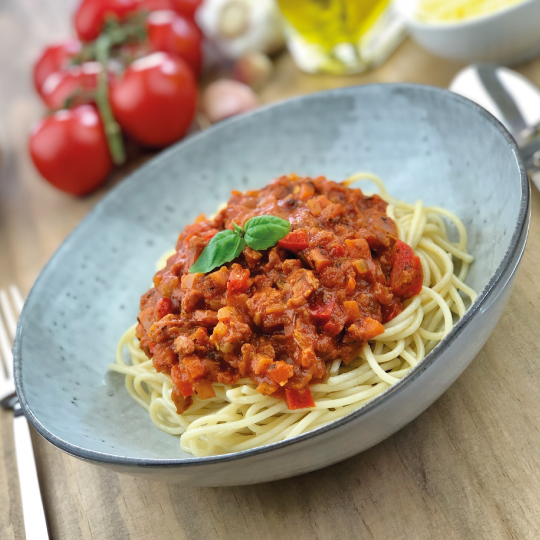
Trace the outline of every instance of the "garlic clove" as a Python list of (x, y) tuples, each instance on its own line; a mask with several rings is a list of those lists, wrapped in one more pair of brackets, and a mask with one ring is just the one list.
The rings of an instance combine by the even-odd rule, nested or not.
[(258, 99), (256, 95), (250, 87), (240, 82), (226, 79), (221, 79), (210, 84), (203, 93), (202, 102), (202, 109), (210, 123), (215, 123), (232, 116), (250, 111), (258, 107)]
[(233, 78), (255, 89), (263, 87), (269, 79), (273, 70), (273, 65), (269, 57), (262, 53), (256, 52), (252, 52), (244, 55), (235, 62), (233, 69)]

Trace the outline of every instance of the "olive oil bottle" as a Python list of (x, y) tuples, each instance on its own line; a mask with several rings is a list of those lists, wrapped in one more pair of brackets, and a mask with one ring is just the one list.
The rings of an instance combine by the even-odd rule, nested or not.
[(360, 72), (380, 63), (387, 57), (402, 40), (405, 34), (404, 25), (392, 9), (391, 0), (277, 0), (284, 18), (289, 50), (299, 67), (308, 72), (325, 72), (339, 74)]

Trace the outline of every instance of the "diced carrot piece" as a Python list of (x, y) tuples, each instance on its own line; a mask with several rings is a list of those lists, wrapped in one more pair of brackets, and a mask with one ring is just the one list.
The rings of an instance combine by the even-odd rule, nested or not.
[(275, 394), (273, 393), (281, 387), (279, 385), (275, 383), (271, 383), (264, 381), (258, 385), (257, 390), (260, 393), (264, 395), (268, 395)]
[(315, 403), (312, 396), (310, 389), (306, 388), (302, 390), (295, 389), (289, 388), (285, 388), (285, 397), (287, 405), (290, 410), (294, 410), (306, 408), (315, 407)]
[(322, 210), (322, 208), (320, 202), (316, 199), (309, 199), (307, 202), (312, 214), (316, 217), (317, 217), (321, 214)]
[(272, 363), (268, 369), (268, 374), (274, 381), (282, 386), (286, 384), (287, 380), (293, 375), (294, 370), (293, 366), (282, 361), (279, 361)]
[(356, 281), (354, 278), (350, 277), (348, 279), (347, 285), (345, 290), (346, 294), (350, 295), (354, 293), (356, 285)]
[(371, 258), (371, 252), (369, 248), (368, 242), (364, 239), (350, 239), (345, 241), (345, 245), (350, 256), (356, 258), (362, 259), (366, 259)]
[(186, 372), (188, 376), (189, 380), (193, 381), (200, 378), (204, 377), (206, 371), (203, 363), (199, 357), (192, 355), (193, 356), (188, 356), (183, 359), (183, 365)]
[(267, 371), (268, 367), (272, 364), (273, 360), (270, 356), (260, 354), (256, 354), (251, 362), (251, 368), (253, 372), (257, 375), (263, 374)]
[(319, 248), (314, 248), (309, 250), (306, 258), (310, 263), (312, 267), (317, 273), (321, 273), (324, 269), (330, 266), (333, 266), (333, 261), (322, 253)]
[(305, 183), (301, 185), (299, 195), (300, 199), (303, 200), (308, 199), (308, 198), (313, 196), (315, 192), (313, 185), (309, 183)]
[(361, 318), (361, 313), (359, 309), (358, 304), (353, 300), (343, 302), (343, 306), (347, 314), (347, 322), (351, 323)]
[(199, 381), (193, 382), (193, 386), (198, 396), (202, 400), (204, 400), (212, 398), (216, 396), (215, 392), (210, 381), (206, 380)]
[(383, 334), (385, 330), (384, 326), (378, 321), (369, 317), (368, 317), (363, 320), (361, 325), (364, 332), (364, 340), (370, 340), (374, 338), (379, 335)]

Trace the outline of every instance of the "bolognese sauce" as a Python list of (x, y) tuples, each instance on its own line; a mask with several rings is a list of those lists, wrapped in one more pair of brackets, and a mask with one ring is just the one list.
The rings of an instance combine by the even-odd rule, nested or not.
[[(202, 216), (180, 234), (174, 254), (154, 277), (154, 287), (142, 296), (136, 333), (142, 350), (152, 360), (156, 371), (170, 374), (174, 385), (172, 396), (179, 414), (188, 409), (195, 393), (202, 399), (215, 397), (212, 383), (232, 384), (246, 378), (252, 380), (260, 393), (286, 399), (289, 409), (314, 406), (309, 386), (326, 379), (326, 363), (339, 360), (347, 364), (357, 356), (365, 343), (383, 333), (385, 324), (402, 312), (404, 301), (420, 293), (423, 280), (421, 263), (407, 244), (399, 240), (395, 223), (386, 214), (387, 203), (377, 195), (365, 196), (360, 189), (352, 189), (322, 177), (311, 179), (290, 175), (279, 178), (263, 189), (244, 193), (234, 191), (226, 207), (210, 220)], [(271, 215), (290, 221), (290, 233), (269, 249), (258, 252), (247, 246), (236, 259), (206, 274), (188, 272), (213, 237), (223, 229), (233, 229), (233, 222), (242, 227), (251, 217)]]

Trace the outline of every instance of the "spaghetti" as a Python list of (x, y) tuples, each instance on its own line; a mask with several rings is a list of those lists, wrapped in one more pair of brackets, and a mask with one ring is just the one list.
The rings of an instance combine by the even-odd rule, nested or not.
[[(477, 294), (464, 283), (473, 258), (467, 251), (467, 231), (459, 218), (444, 208), (424, 206), (421, 201), (411, 204), (396, 200), (388, 194), (382, 181), (374, 174), (362, 172), (354, 175), (343, 183), (347, 186), (359, 180), (369, 180), (378, 186), (382, 198), (388, 203), (387, 214), (397, 224), (399, 239), (411, 246), (421, 261), (424, 279), (421, 293), (405, 302), (403, 311), (384, 326), (385, 332), (364, 345), (359, 356), (347, 365), (340, 360), (326, 363), (327, 377), (323, 382), (309, 386), (316, 406), (306, 409), (290, 410), (284, 400), (259, 393), (251, 380), (242, 380), (230, 385), (214, 383), (215, 397), (203, 400), (195, 395), (191, 406), (179, 415), (171, 395), (174, 385), (169, 374), (155, 372), (152, 361), (140, 349), (134, 326), (127, 330), (118, 343), (115, 363), (110, 365), (111, 370), (124, 374), (127, 391), (134, 400), (147, 410), (154, 424), (165, 433), (180, 436), (181, 449), (197, 456), (208, 456), (241, 451), (291, 438), (343, 417), (367, 403), (404, 377), (440, 342), (475, 299)], [(458, 234), (457, 242), (451, 241), (447, 221), (454, 226)], [(158, 264), (163, 268), (171, 251)]]

